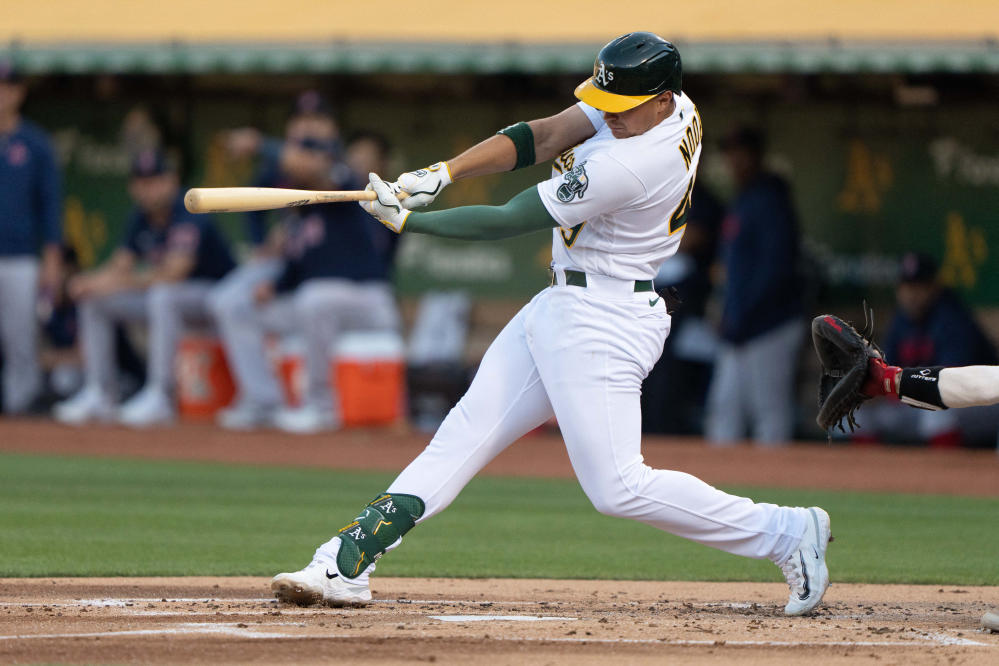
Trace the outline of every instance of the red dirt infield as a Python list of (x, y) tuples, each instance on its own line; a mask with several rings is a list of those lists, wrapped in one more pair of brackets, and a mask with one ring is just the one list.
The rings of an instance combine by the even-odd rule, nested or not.
[[(987, 609), (999, 607), (999, 587), (832, 585), (820, 610), (809, 618), (787, 618), (780, 614), (787, 587), (779, 584), (465, 579), (374, 578), (375, 603), (358, 609), (298, 608), (270, 600), (265, 578), (0, 579), (0, 663), (440, 663), (466, 664), (749, 663), (849, 662), (999, 664), (999, 636), (983, 632), (978, 620)], [(647, 438), (643, 452), (649, 465), (687, 471), (713, 484), (822, 489), (999, 496), (999, 458), (994, 451), (951, 451), (802, 444), (771, 450), (740, 446), (716, 450), (694, 439)], [(42, 421), (1, 420), (0, 451), (25, 454), (95, 456), (398, 471), (427, 444), (427, 435), (396, 430), (356, 430), (315, 437), (296, 437), (270, 432), (235, 434), (197, 423), (140, 431), (108, 426), (70, 428)], [(571, 478), (572, 471), (558, 433), (542, 431), (514, 444), (487, 467), (485, 474)]]

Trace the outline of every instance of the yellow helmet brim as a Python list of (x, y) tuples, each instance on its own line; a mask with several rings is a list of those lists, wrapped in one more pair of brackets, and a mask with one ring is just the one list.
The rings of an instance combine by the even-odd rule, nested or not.
[(596, 87), (592, 76), (575, 88), (574, 95), (581, 101), (599, 110), (612, 113), (617, 113), (629, 110), (653, 98), (655, 94), (650, 95), (630, 96), (611, 93)]

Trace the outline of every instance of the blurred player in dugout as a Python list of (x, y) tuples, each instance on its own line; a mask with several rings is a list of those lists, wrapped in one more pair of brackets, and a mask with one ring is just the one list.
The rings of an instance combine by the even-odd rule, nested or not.
[[(940, 283), (938, 263), (929, 255), (909, 251), (900, 259), (896, 289), (897, 309), (887, 329), (881, 345), (886, 358), (903, 367), (929, 367), (994, 366), (999, 360), (994, 346), (957, 294)], [(948, 448), (968, 444), (994, 446), (999, 425), (999, 406), (992, 404), (972, 406), (957, 410), (913, 410), (900, 403), (887, 401), (863, 406), (856, 417), (860, 428), (851, 438), (856, 442), (864, 443), (881, 440), (920, 442), (936, 448)]]
[(708, 392), (705, 435), (713, 445), (730, 445), (750, 435), (757, 445), (774, 446), (788, 444), (794, 432), (795, 402), (793, 390), (798, 354), (805, 333), (799, 266), (800, 242), (797, 218), (787, 182), (764, 168), (765, 142), (763, 134), (752, 127), (738, 127), (723, 142), (726, 163), (738, 191), (722, 224), (720, 254), (726, 277), (720, 329), (721, 346)]
[[(288, 432), (311, 433), (339, 427), (337, 390), (329, 382), (329, 357), (341, 334), (351, 330), (398, 330), (400, 320), (388, 276), (397, 235), (378, 225), (371, 225), (366, 213), (355, 205), (326, 204), (281, 211), (279, 223), (267, 235), (264, 213), (247, 216), (249, 237), (256, 246), (253, 258), (220, 283), (208, 299), (239, 391), (232, 405), (218, 413), (218, 421), (223, 427), (240, 430), (276, 426)], [(287, 124), (284, 140), (277, 151), (260, 150), (263, 166), (255, 185), (307, 189), (363, 189), (363, 184), (342, 159), (338, 126), (326, 101), (312, 90), (298, 96)], [(286, 407), (281, 386), (267, 352), (267, 335), (286, 336), (299, 333), (304, 339), (306, 384), (301, 406)]]
[[(79, 302), (79, 324), (85, 370), (85, 385), (75, 396), (54, 406), (54, 417), (65, 423), (117, 420), (129, 426), (146, 426), (173, 421), (174, 357), (184, 323), (208, 322), (207, 297), (212, 286), (234, 266), (229, 248), (210, 217), (189, 214), (184, 207), (177, 167), (161, 150), (146, 149), (134, 156), (130, 174), (129, 193), (136, 204), (122, 241), (107, 263), (95, 270), (75, 277), (69, 284), (70, 296)], [(148, 326), (147, 382), (143, 388), (118, 409), (113, 329), (118, 322), (146, 322)]]
[(39, 293), (52, 295), (61, 281), (61, 204), (60, 179), (52, 148), (46, 135), (38, 126), (22, 117), (20, 111), (26, 95), (26, 84), (10, 63), (0, 59), (0, 356), (3, 360), (2, 387), (3, 408), (8, 414), (27, 411), (42, 387), (37, 345), (36, 307)]

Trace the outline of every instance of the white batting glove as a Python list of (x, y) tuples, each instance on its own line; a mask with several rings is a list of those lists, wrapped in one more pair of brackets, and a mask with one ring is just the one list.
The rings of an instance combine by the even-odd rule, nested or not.
[(370, 201), (363, 201), (359, 202), (363, 209), (384, 225), (397, 233), (401, 233), (411, 211), (405, 209), (397, 196), (399, 191), (394, 185), (383, 181), (376, 173), (372, 172), (369, 175), (369, 185), (364, 189), (375, 191), (377, 199)]
[(443, 189), (452, 182), (449, 168), (446, 162), (439, 162), (425, 168), (401, 174), (392, 185), (409, 195), (402, 203), (403, 207), (410, 209), (425, 206), (433, 202)]

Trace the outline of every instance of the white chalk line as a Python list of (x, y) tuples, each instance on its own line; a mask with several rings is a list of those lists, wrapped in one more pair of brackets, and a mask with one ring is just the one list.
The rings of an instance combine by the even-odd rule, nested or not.
[(917, 638), (934, 641), (939, 644), (946, 645), (971, 646), (988, 646), (989, 644), (979, 642), (959, 637), (949, 636), (946, 634), (938, 632), (930, 632), (925, 635), (917, 634)]
[[(35, 606), (70, 606), (77, 605), (123, 607), (129, 604), (150, 603), (236, 603), (240, 602), (276, 604), (280, 602), (274, 597), (228, 598), (205, 597), (187, 598), (153, 597), (141, 598), (110, 598), (76, 599), (66, 602), (52, 602), (54, 603), (0, 601), (0, 607)], [(536, 605), (546, 606), (569, 605), (569, 601), (555, 602), (532, 600), (449, 599), (376, 598), (371, 600), (369, 604), (398, 604), (402, 605), (417, 604), (516, 605)], [(748, 609), (754, 606), (764, 607), (766, 603), (726, 602), (704, 602), (691, 604), (696, 607), (724, 607), (736, 609)], [(639, 602), (629, 601), (628, 605), (641, 606), (658, 603), (657, 600)]]
[[(259, 617), (274, 616), (276, 611), (269, 609), (224, 610), (207, 609), (195, 609), (185, 611), (159, 610), (128, 608), (125, 614), (131, 617), (194, 618), (203, 616), (218, 617)], [(295, 607), (283, 607), (279, 610), (281, 616), (358, 618), (354, 608), (333, 608), (321, 606)], [(368, 617), (386, 615), (399, 615), (398, 611), (387, 609), (368, 609), (363, 612), (363, 617)]]
[(470, 622), (493, 621), (514, 621), (527, 622), (550, 621), (575, 621), (581, 618), (569, 617), (545, 616), (509, 615), (430, 615), (429, 618), (445, 622)]
[(277, 605), (279, 601), (274, 597), (258, 598), (232, 598), (228, 599), (214, 598), (178, 598), (150, 597), (152, 598), (104, 599), (78, 599), (67, 602), (55, 602), (51, 603), (37, 602), (0, 602), (0, 607), (126, 607), (141, 604), (166, 603), (266, 603)]
[[(264, 603), (275, 605), (280, 603), (275, 597), (251, 598), (179, 598), (149, 597), (148, 598), (104, 599), (76, 599), (69, 602), (44, 603), (40, 602), (0, 602), (0, 607), (72, 607), (77, 606), (100, 607), (126, 607), (130, 605), (158, 603)], [(561, 605), (570, 605), (570, 602), (552, 602), (533, 600), (442, 599), (420, 599), (399, 598), (395, 599), (373, 599), (369, 603), (373, 605), (395, 604), (402, 605), (430, 604), (487, 606), (494, 605), (534, 605), (554, 607)], [(706, 602), (691, 604), (695, 607), (715, 608), (750, 609), (755, 605), (761, 607), (767, 605), (763, 603), (727, 602)], [(658, 602), (628, 602), (630, 606), (644, 606), (657, 603)]]
[[(797, 641), (682, 639), (663, 640), (655, 639), (605, 638), (585, 637), (513, 637), (491, 636), (489, 640), (509, 642), (564, 643), (573, 644), (620, 644), (684, 646), (786, 647), (790, 648), (855, 647), (924, 647), (928, 644), (938, 647), (982, 647), (994, 649), (998, 646), (940, 634), (916, 635), (912, 641)], [(175, 635), (226, 635), (246, 639), (351, 640), (363, 640), (399, 638), (398, 634), (371, 635), (359, 634), (299, 633), (281, 633), (257, 631), (250, 627), (240, 627), (235, 624), (213, 623), (184, 623), (172, 628), (166, 628), (97, 632), (14, 635), (0, 635), (1, 640), (105, 638), (136, 636)], [(427, 637), (426, 633), (420, 631), (419, 637)], [(282, 623), (287, 625), (300, 626), (296, 623)]]
[(754, 605), (761, 606), (764, 604), (757, 604), (742, 602), (707, 602), (709, 603), (697, 604), (693, 604), (694, 606), (713, 607), (719, 607), (735, 609), (750, 609), (754, 607)]
[(167, 628), (80, 633), (59, 633), (0, 636), (0, 640), (56, 639), (93, 638), (107, 638), (125, 636), (183, 635), (188, 634), (218, 634), (242, 637), (280, 639), (291, 638), (297, 636), (282, 633), (260, 632), (250, 632), (245, 629), (234, 626), (230, 627), (219, 625), (198, 625), (198, 626), (179, 628)]
[[(65, 602), (0, 602), (0, 607), (127, 607), (131, 605), (161, 603), (265, 603), (278, 606), (280, 601), (273, 597), (255, 598), (175, 598), (151, 597), (145, 598), (111, 599), (82, 599)], [(493, 605), (526, 605), (557, 606), (558, 604), (550, 602), (541, 602), (534, 600), (486, 600), (440, 599), (415, 599), (401, 598), (399, 599), (374, 599), (369, 602), (373, 605), (384, 604), (414, 605), (419, 604), (464, 605), (486, 606)]]

